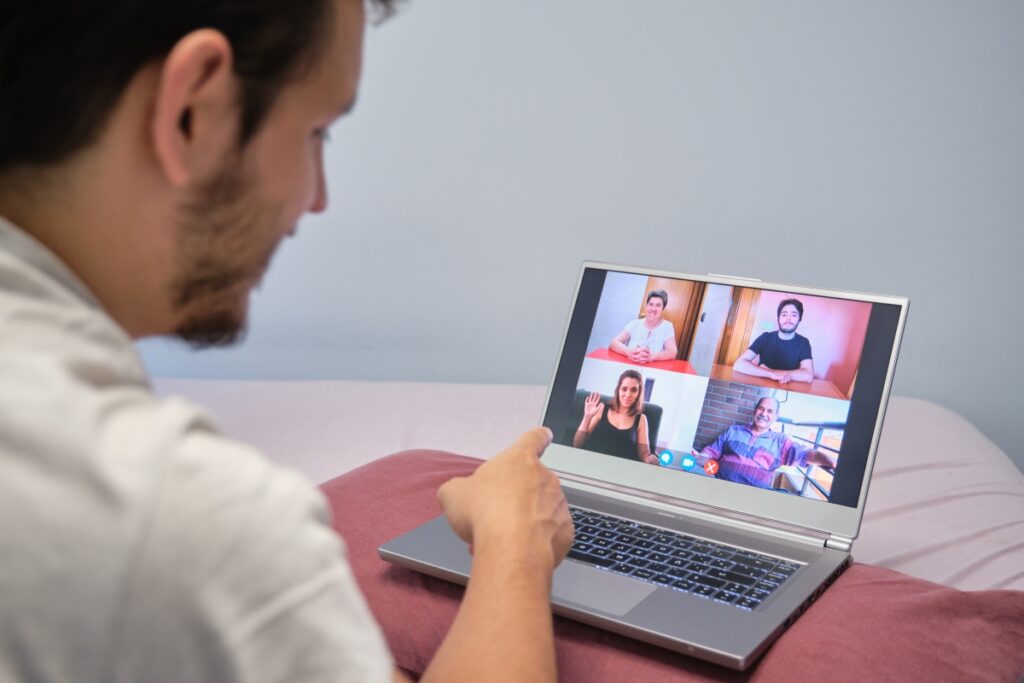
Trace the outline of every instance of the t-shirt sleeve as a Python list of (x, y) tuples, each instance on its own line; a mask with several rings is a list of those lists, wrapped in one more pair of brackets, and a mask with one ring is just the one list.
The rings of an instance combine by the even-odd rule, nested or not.
[(812, 354), (811, 345), (808, 339), (803, 338), (803, 344), (801, 348), (800, 355), (798, 361), (801, 362), (808, 359), (812, 359)]
[(345, 545), (329, 525), (328, 508), (319, 491), (300, 475), (274, 466), (249, 448), (208, 431), (194, 430), (184, 435), (166, 462), (127, 586), (120, 640), (121, 651), (118, 680), (176, 681), (391, 681), (393, 664), (382, 635), (359, 590), (345, 556)]
[(767, 341), (767, 333), (763, 333), (759, 335), (749, 347), (749, 350), (760, 356), (764, 349), (765, 345)]

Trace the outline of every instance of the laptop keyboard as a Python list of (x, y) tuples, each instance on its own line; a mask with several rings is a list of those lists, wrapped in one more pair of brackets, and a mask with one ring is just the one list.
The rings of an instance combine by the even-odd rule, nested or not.
[(800, 567), (797, 563), (675, 532), (575, 507), (570, 507), (576, 533), (574, 544), (568, 554), (569, 558), (607, 570), (651, 583), (722, 602), (746, 610), (753, 610), (766, 599)]

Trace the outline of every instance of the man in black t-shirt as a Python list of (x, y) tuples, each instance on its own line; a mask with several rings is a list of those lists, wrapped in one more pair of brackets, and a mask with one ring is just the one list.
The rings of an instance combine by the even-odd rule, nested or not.
[(784, 299), (777, 308), (778, 330), (761, 334), (735, 362), (733, 368), (734, 372), (773, 379), (783, 384), (793, 381), (810, 382), (814, 377), (812, 354), (809, 340), (795, 332), (803, 317), (803, 303), (796, 299)]

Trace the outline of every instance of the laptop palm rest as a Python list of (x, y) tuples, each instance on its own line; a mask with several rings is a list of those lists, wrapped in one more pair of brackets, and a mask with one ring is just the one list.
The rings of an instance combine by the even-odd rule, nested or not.
[[(382, 545), (379, 550), (381, 557), (389, 561), (454, 582), (465, 584), (470, 571), (472, 560), (465, 543), (454, 534), (444, 516), (440, 515), (427, 523)], [(589, 566), (566, 560), (561, 563), (554, 573), (551, 597), (556, 603), (599, 611), (609, 615), (621, 617), (658, 589), (654, 585), (637, 581), (623, 581), (622, 577)]]
[(552, 590), (552, 598), (558, 602), (569, 602), (612, 615), (621, 616), (627, 613), (658, 588), (654, 585), (638, 581), (623, 581), (621, 576), (569, 561), (564, 561), (555, 572)]

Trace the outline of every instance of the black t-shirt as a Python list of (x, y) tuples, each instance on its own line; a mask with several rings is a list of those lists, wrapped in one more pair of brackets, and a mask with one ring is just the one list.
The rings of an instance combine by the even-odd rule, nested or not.
[(784, 340), (780, 339), (777, 331), (763, 333), (748, 347), (759, 356), (759, 363), (776, 370), (794, 370), (799, 368), (802, 360), (812, 358), (811, 346), (807, 338), (795, 333), (791, 340)]

